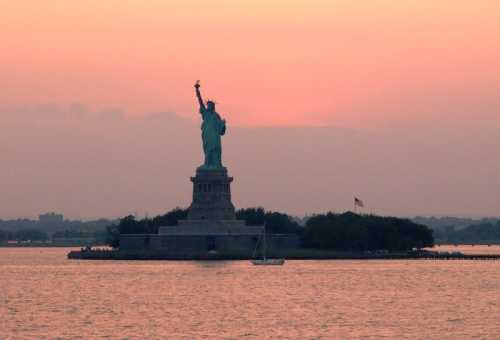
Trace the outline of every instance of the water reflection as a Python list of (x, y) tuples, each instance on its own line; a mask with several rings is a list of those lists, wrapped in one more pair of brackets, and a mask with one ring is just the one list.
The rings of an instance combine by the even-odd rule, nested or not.
[(221, 268), (229, 266), (233, 261), (191, 261), (197, 266), (203, 268)]

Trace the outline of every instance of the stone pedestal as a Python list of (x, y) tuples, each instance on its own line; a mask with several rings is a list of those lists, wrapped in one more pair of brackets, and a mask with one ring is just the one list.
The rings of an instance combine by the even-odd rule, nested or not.
[(214, 170), (197, 169), (195, 177), (190, 177), (193, 184), (193, 198), (191, 206), (189, 207), (188, 220), (223, 220), (225, 221), (236, 220), (234, 206), (231, 201), (231, 191), (230, 187), (233, 177), (228, 177), (226, 168), (222, 168)]
[(236, 252), (240, 254), (246, 254), (250, 256), (254, 250), (263, 232), (263, 227), (250, 227), (245, 225), (245, 221), (236, 219), (234, 206), (231, 201), (231, 191), (230, 186), (233, 178), (228, 176), (226, 167), (218, 170), (198, 168), (195, 177), (190, 177), (193, 184), (193, 199), (188, 212), (187, 220), (179, 220), (177, 226), (168, 226), (160, 227), (157, 235), (162, 248), (171, 253), (188, 254), (197, 254), (205, 252), (216, 251)]

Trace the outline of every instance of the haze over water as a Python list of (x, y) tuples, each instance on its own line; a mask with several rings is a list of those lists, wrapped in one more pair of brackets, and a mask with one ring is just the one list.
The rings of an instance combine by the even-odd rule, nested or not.
[[(261, 339), (265, 338), (336, 339), (354, 338), (441, 339), (498, 338), (500, 331), (500, 272), (498, 261), (289, 261), (282, 267), (255, 267), (246, 261), (217, 262), (135, 261), (71, 261), (64, 258), (69, 249), (29, 248), (0, 248), (0, 339), (15, 338), (80, 338), (99, 337), (140, 339), (147, 338), (182, 338)], [(494, 246), (490, 250), (500, 253), (500, 246)]]

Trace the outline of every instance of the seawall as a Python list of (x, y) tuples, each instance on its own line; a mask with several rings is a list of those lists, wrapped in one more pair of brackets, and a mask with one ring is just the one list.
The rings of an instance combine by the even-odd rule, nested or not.
[[(351, 252), (341, 252), (313, 249), (307, 249), (301, 248), (267, 253), (269, 258), (284, 258), (288, 260), (500, 260), (500, 254), (472, 254), (450, 253), (436, 253), (428, 252), (416, 253), (412, 252), (406, 253), (373, 253)], [(67, 255), (69, 259), (90, 260), (248, 260), (254, 258), (253, 254), (232, 252), (233, 253), (218, 253), (214, 252), (194, 253), (189, 253), (183, 254), (179, 253), (171, 254), (160, 251), (131, 251), (109, 250), (84, 250), (80, 251), (72, 251)]]

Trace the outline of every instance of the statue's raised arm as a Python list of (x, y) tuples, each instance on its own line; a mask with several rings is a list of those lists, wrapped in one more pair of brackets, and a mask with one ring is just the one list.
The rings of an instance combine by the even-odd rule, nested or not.
[(205, 111), (206, 109), (204, 102), (201, 95), (200, 88), (199, 79), (194, 86), (196, 91), (196, 95), (200, 106), (200, 111)]

